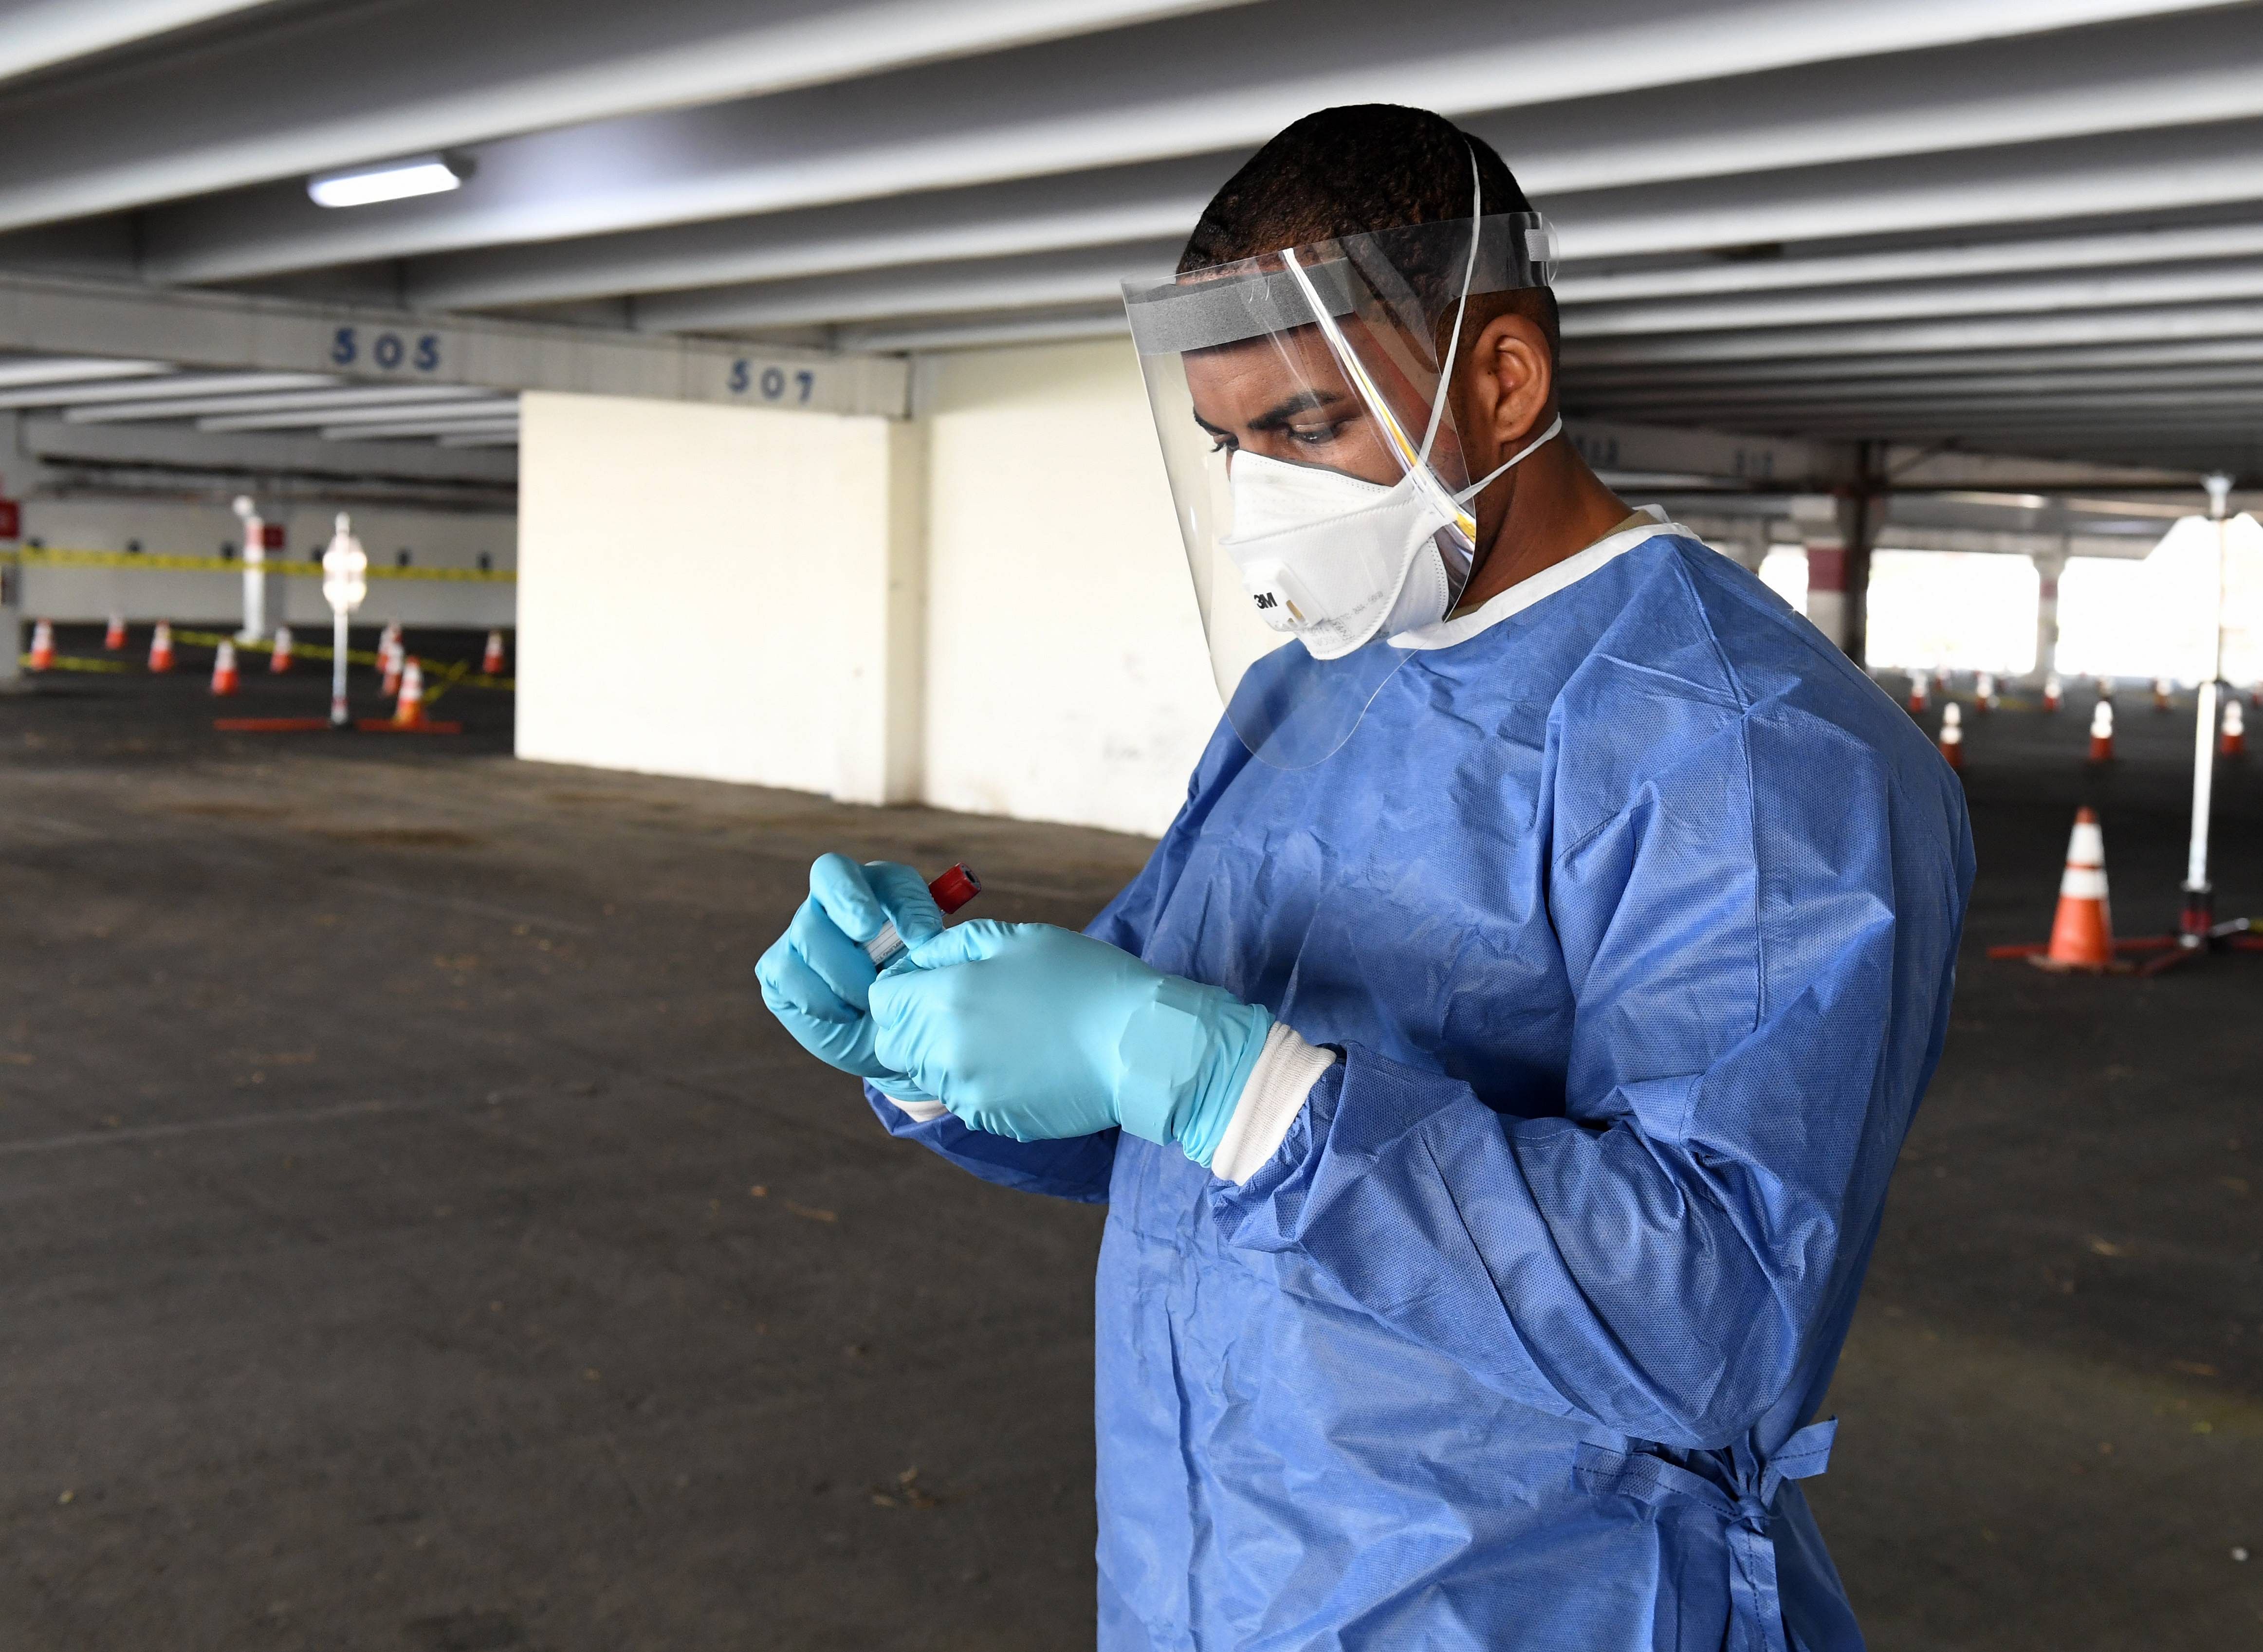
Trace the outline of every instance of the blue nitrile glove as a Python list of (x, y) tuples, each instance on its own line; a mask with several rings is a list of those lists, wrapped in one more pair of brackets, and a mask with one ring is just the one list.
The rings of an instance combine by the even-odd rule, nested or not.
[[(943, 916), (916, 869), (884, 861), (862, 866), (838, 854), (828, 854), (813, 863), (810, 893), (784, 933), (761, 957), (755, 970), (766, 1006), (806, 1050), (842, 1071), (866, 1078), (899, 1100), (933, 1100), (874, 1055), (874, 1028), (867, 996), (878, 974), (864, 947), (891, 920), (907, 945), (935, 936), (943, 929)], [(902, 970), (907, 964), (900, 958), (891, 967)]]
[(969, 1127), (1025, 1141), (1088, 1135), (1116, 1126), (1157, 1143), (1174, 1143), (1207, 1168), (1272, 1027), (1272, 1015), (1218, 989), (1162, 973), (1106, 942), (1055, 927), (977, 920), (913, 946), (915, 969), (879, 979), (869, 992), (877, 1059), (922, 1087)]

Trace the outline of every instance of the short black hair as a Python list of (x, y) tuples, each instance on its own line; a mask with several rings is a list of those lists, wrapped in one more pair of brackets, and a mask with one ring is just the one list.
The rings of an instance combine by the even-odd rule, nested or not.
[[(1506, 162), (1490, 144), (1433, 112), (1391, 105), (1359, 105), (1325, 109), (1300, 119), (1273, 137), (1220, 188), (1202, 213), (1176, 267), (1182, 274), (1327, 240), (1471, 217), (1473, 158), (1486, 214), (1531, 212), (1531, 204)], [(1554, 294), (1543, 289), (1513, 306), (1542, 323), (1553, 350), (1559, 332)]]
[(1531, 211), (1529, 200), (1505, 162), (1490, 145), (1431, 112), (1389, 105), (1363, 105), (1326, 109), (1300, 119), (1275, 136), (1218, 191), (1202, 213), (1177, 267), (1183, 273), (1322, 241), (1471, 216), (1473, 156), (1487, 214)]

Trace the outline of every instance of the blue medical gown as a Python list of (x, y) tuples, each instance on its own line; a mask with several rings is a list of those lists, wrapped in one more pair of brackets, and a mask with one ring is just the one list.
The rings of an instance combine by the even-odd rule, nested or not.
[(1335, 757), (1299, 773), (1261, 767), (1222, 726), (1153, 858), (1090, 930), (1164, 970), (1222, 986), (1343, 1053), (1264, 1167), (1236, 1187), (1168, 1149), (1118, 1134), (1023, 1144), (874, 1104), (886, 1125), (1001, 1184), (1110, 1205), (1096, 1283), (1100, 1641), (1103, 1648), (1854, 1648), (1862, 1640), (1796, 1478), (1822, 1467), (1832, 1425), (1812, 1424), (1849, 1323), (1898, 1151), (1941, 1050), (1972, 859), (1961, 789), (1924, 735), (1842, 655), (1741, 567), (1694, 541), (1662, 533), (1467, 641), (1411, 657)]

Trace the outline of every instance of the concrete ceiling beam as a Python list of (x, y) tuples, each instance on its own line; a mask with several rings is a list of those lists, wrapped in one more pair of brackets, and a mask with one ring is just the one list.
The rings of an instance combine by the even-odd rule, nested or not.
[[(1276, 0), (1128, 29), (766, 97), (536, 131), (478, 147), (479, 186), (357, 213), (323, 212), (291, 184), (149, 214), (143, 254), (149, 274), (166, 281), (222, 281), (380, 257), (590, 235), (1206, 154), (1229, 159), (1313, 108), (1350, 101), (1398, 101), (1467, 116), (1545, 103), (1574, 124), (1577, 100), (1983, 41), (2044, 36), (2080, 25), (2203, 11), (2187, 0), (1941, 0), (1896, 4), (1879, 0), (1529, 0), (1509, 17), (1490, 0), (1426, 0), (1419, 18), (1362, 0)], [(1544, 155), (1516, 157), (1527, 191), (1542, 196), (1667, 176), (1683, 178), (1706, 146), (1688, 140), (1673, 99), (1638, 100), (1651, 128), (1625, 162), (1599, 170), (1589, 145), (1565, 142), (1554, 177)], [(1726, 125), (1721, 139), (1743, 146), (1715, 168), (1782, 163), (1781, 147)], [(2211, 105), (2209, 90), (2190, 90), (2181, 106), (2162, 90), (2153, 99), (2158, 119), (2185, 121)], [(15, 190), (0, 171), (0, 227), (11, 222), (11, 196), (52, 186), (35, 170)], [(2252, 113), (2254, 85), (2224, 76), (2226, 107)], [(2006, 114), (1995, 141), (2033, 134), (2031, 112)], [(1847, 124), (1815, 110), (1808, 124), (1818, 138)], [(1880, 136), (1925, 129), (1886, 118), (1870, 125)], [(1765, 112), (1737, 99), (1737, 120), (1750, 125)], [(1842, 143), (1814, 158), (1871, 151)]]

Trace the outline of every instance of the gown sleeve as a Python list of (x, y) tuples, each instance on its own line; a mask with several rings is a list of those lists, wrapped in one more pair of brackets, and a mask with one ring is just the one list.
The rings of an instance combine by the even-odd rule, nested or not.
[(1883, 1205), (1886, 1178), (1941, 1045), (1971, 860), (1961, 797), (1927, 751), (1891, 756), (1814, 718), (1749, 711), (1618, 796), (1634, 800), (1586, 830), (1558, 815), (1545, 893), (1577, 1003), (1562, 1117), (1496, 1114), (1463, 1081), (1391, 1062), (1356, 1044), (1314, 1086), (1276, 1151), (1240, 1186), (1214, 1183), (1211, 1198), (1229, 1244), (1301, 1257), (1365, 1310), (1528, 1403), (1677, 1448), (1717, 1449), (1741, 1437), (1835, 1348)]

